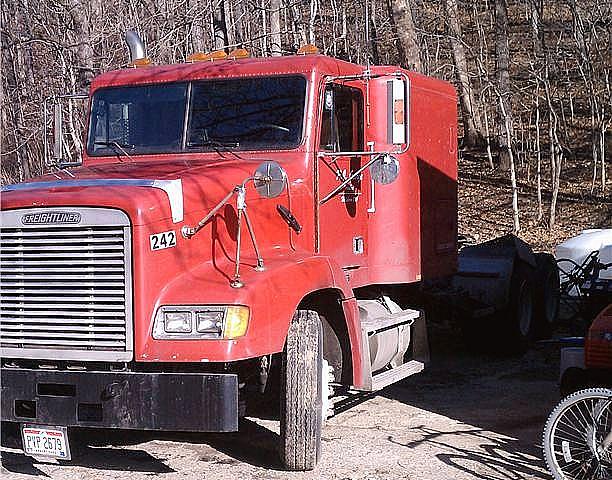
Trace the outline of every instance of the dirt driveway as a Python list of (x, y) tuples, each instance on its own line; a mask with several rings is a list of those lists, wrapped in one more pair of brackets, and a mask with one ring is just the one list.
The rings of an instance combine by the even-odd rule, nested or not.
[(548, 479), (541, 459), (540, 440), (543, 423), (558, 399), (556, 380), (558, 368), (558, 347), (553, 345), (537, 346), (523, 358), (494, 359), (469, 353), (461, 346), (455, 345), (453, 332), (437, 332), (442, 341), (435, 342), (432, 349), (432, 364), (427, 372), (388, 388), (348, 409), (329, 420), (323, 431), (323, 452), (320, 464), (313, 473), (288, 473), (280, 470), (275, 451), (278, 422), (254, 419), (245, 420), (238, 434), (151, 434), (111, 431), (79, 431), (70, 441), (80, 446), (78, 456), (71, 463), (59, 464), (42, 463), (23, 455), (16, 448), (2, 448), (3, 469), (0, 477), (15, 480), (30, 479), (36, 476), (58, 479), (142, 479), (159, 475), (166, 479), (285, 479), (321, 478), (332, 479), (484, 479), (489, 480)]

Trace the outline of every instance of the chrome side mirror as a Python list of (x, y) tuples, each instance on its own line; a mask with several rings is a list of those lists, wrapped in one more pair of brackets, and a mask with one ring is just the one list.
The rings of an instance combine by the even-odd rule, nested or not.
[[(62, 168), (80, 165), (82, 161), (81, 127), (85, 127), (85, 103), (89, 96), (84, 94), (69, 94), (46, 98), (42, 106), (43, 114), (43, 148), (45, 167), (51, 167)], [(68, 112), (69, 119), (64, 118), (64, 111)], [(52, 133), (48, 134), (50, 127)]]
[(388, 184), (394, 182), (397, 178), (399, 174), (400, 166), (398, 159), (394, 156), (388, 153), (378, 155), (374, 158), (372, 164), (369, 166), (372, 179), (376, 182), (382, 184)]
[(265, 161), (255, 169), (253, 177), (255, 188), (259, 195), (265, 198), (275, 198), (282, 194), (287, 185), (287, 175), (284, 169), (277, 162), (271, 161)]

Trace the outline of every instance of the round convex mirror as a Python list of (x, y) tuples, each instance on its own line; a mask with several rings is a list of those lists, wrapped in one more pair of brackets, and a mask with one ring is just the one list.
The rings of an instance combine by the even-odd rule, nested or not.
[(375, 182), (382, 184), (389, 184), (396, 180), (399, 174), (400, 165), (397, 158), (389, 154), (380, 154), (370, 167), (370, 173)]
[(279, 196), (285, 189), (287, 181), (287, 176), (285, 171), (277, 162), (271, 161), (267, 161), (259, 165), (254, 174), (254, 182), (256, 190), (262, 197), (269, 198), (274, 198)]

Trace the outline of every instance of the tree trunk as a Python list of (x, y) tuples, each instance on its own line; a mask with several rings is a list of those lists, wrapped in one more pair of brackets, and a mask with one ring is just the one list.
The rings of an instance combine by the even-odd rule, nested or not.
[(543, 9), (543, 0), (529, 0), (530, 12), (530, 20), (531, 26), (533, 47), (536, 58), (540, 57), (543, 51), (544, 44), (543, 29), (542, 31), (541, 21)]
[[(511, 102), (509, 64), (508, 16), (506, 0), (495, 0), (495, 21), (497, 84), (498, 95), (501, 99), (498, 110), (498, 141), (500, 148), (500, 162), (503, 168), (509, 167), (511, 143), (514, 136), (513, 125), (513, 118)], [(509, 136), (506, 130), (509, 129)]]
[(233, 6), (232, 2), (224, 2), (224, 20), (226, 36), (226, 46), (237, 46), (236, 36), (235, 29), (236, 31), (234, 16), (232, 6)]
[(462, 34), (458, 19), (458, 11), (457, 0), (446, 0), (445, 3), (450, 32), (450, 38), (457, 81), (459, 89), (459, 96), (462, 114), (464, 133), (464, 144), (472, 147), (483, 144), (484, 137), (479, 112), (479, 106), (476, 102), (468, 72), (468, 66), (462, 41)]
[(269, 19), (270, 23), (270, 51), (272, 56), (282, 56), (281, 35), (281, 22), (280, 18), (281, 0), (270, 0), (270, 15)]
[(550, 158), (551, 168), (551, 181), (552, 191), (549, 216), (549, 229), (552, 230), (556, 222), (556, 212), (560, 183), (560, 179), (563, 157), (563, 153), (557, 132), (558, 128), (558, 117), (553, 104), (553, 100), (551, 94), (548, 62), (545, 66), (545, 77), (543, 81), (549, 113), (548, 123), (549, 129)]
[(299, 49), (299, 47), (308, 43), (308, 37), (305, 28), (303, 20), (301, 11), (294, 2), (290, 2), (290, 10), (294, 34), (293, 41), (295, 50)]
[(413, 16), (409, 0), (389, 0), (388, 6), (395, 33), (397, 38), (397, 46), (401, 64), (406, 68), (420, 72), (422, 72), (422, 65), (416, 29), (414, 23)]
[(318, 0), (310, 0), (310, 13), (308, 29), (308, 40), (310, 44), (315, 44), (315, 23), (318, 13), (319, 7)]
[(536, 91), (535, 99), (536, 117), (535, 123), (536, 133), (536, 143), (537, 165), (537, 191), (538, 209), (538, 213), (537, 220), (541, 221), (543, 217), (542, 187), (541, 184), (541, 156), (540, 125), (540, 115), (539, 92), (539, 82)]
[[(512, 194), (513, 227), (515, 235), (520, 231), (519, 209), (518, 202), (518, 190), (515, 164), (512, 149), (508, 149), (509, 171), (510, 175)], [(505, 107), (502, 99), (500, 96), (499, 101), (503, 116), (505, 120), (504, 127), (508, 143), (510, 143), (510, 128), (509, 119), (505, 111)]]
[(76, 44), (77, 76), (77, 89), (83, 90), (87, 91), (94, 75), (93, 62), (94, 64), (94, 54), (90, 30), (91, 26), (89, 21), (88, 8), (98, 9), (97, 1), (69, 0), (69, 12), (73, 21)]
[(214, 7), (212, 19), (214, 50), (223, 50), (227, 45), (227, 28), (225, 18), (224, 0), (218, 0), (214, 3)]
[[(9, 64), (11, 69), (11, 76), (15, 83), (15, 93), (13, 98), (9, 103), (13, 119), (14, 126), (13, 131), (15, 150), (19, 174), (19, 180), (22, 181), (31, 177), (31, 171), (29, 149), (29, 142), (22, 142), (22, 139), (27, 136), (27, 129), (24, 111), (24, 102), (26, 102), (30, 94), (28, 87), (28, 80), (32, 73), (28, 74), (31, 66), (31, 45), (23, 45), (22, 41), (17, 41), (15, 46), (12, 50), (12, 60)], [(14, 27), (16, 33), (15, 38), (20, 39), (27, 38), (26, 25), (24, 17), (28, 13), (21, 10), (21, 5), (15, 3), (15, 9), (13, 13)], [(4, 70), (6, 65), (1, 73), (5, 76)], [(5, 99), (2, 98), (4, 104)]]
[(204, 10), (201, 6), (200, 0), (196, 0), (194, 3), (195, 7), (194, 10), (195, 14), (192, 23), (192, 47), (194, 52), (204, 52), (207, 50), (207, 46), (205, 30), (205, 19)]

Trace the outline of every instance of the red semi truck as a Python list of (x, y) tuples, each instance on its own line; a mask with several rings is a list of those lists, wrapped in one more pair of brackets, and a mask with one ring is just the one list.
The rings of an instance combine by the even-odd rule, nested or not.
[(1, 420), (19, 424), (26, 454), (70, 458), (67, 427), (83, 427), (218, 432), (235, 432), (246, 407), (262, 399), (280, 398), (280, 457), (287, 470), (313, 469), (320, 452), (321, 426), (330, 409), (330, 388), (372, 392), (422, 370), (429, 357), (424, 315), (399, 298), (425, 282), (451, 276), (457, 269), (457, 153), (456, 92), (448, 83), (391, 66), (360, 66), (317, 54), (248, 59), (244, 51), (193, 56), (189, 63), (154, 66), (142, 58), (142, 44), (131, 36), (131, 67), (101, 74), (91, 83), (82, 165), (2, 188)]

